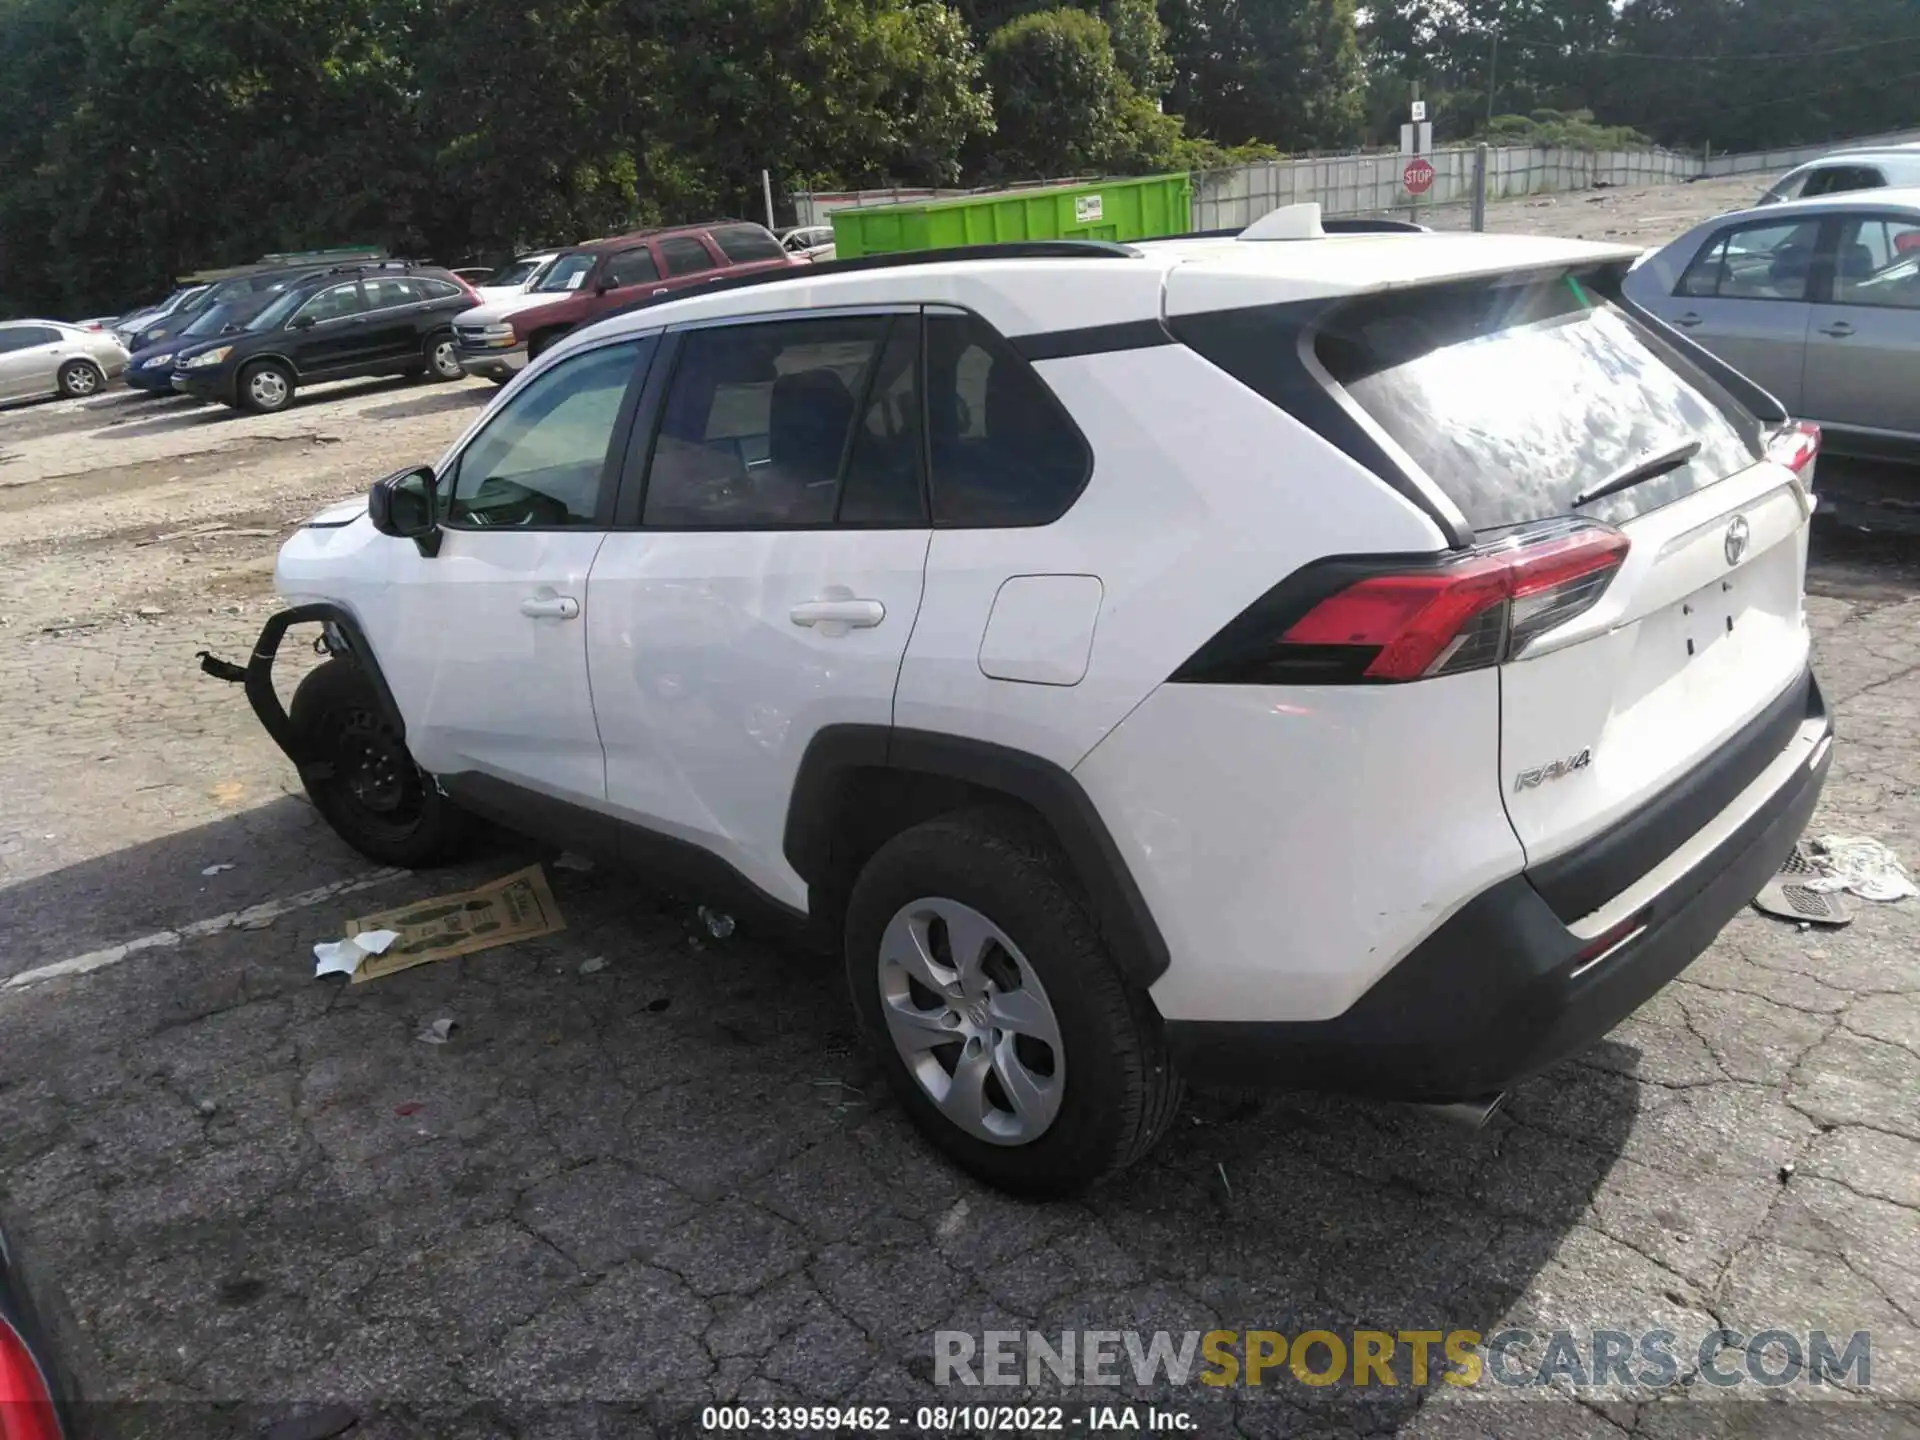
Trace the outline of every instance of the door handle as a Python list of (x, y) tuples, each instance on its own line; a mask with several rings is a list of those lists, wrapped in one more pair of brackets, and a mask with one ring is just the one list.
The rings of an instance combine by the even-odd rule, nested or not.
[(534, 596), (523, 600), (519, 607), (521, 614), (534, 618), (546, 618), (569, 619), (577, 618), (580, 612), (579, 602), (574, 597), (560, 596)]
[[(885, 606), (876, 599), (818, 599), (795, 605), (789, 614), (793, 624), (806, 627), (870, 628), (881, 624), (885, 617)], [(822, 633), (835, 633), (824, 629)]]
[(1821, 333), (1834, 338), (1845, 338), (1854, 334), (1854, 327), (1848, 322), (1840, 321), (1821, 328)]
[(1675, 325), (1684, 328), (1691, 328), (1703, 323), (1703, 317), (1694, 312), (1687, 312), (1673, 321)]

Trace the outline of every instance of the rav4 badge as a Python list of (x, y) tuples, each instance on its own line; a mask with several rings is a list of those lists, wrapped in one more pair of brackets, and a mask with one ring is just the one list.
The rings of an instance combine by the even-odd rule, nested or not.
[(1573, 755), (1541, 767), (1521, 771), (1516, 776), (1514, 786), (1515, 792), (1527, 790), (1587, 768), (1592, 760), (1590, 746)]

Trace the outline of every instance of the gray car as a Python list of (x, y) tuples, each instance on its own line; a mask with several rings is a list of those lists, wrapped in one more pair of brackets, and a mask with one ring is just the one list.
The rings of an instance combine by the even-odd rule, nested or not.
[(108, 380), (119, 376), (127, 366), (128, 352), (110, 332), (88, 330), (58, 321), (29, 320), (0, 323), (0, 402), (11, 402), (57, 395), (75, 397), (96, 394)]
[(1716, 217), (1638, 262), (1625, 281), (1627, 296), (1684, 332), (1771, 392), (1795, 416), (1822, 424), (1829, 448), (1842, 452), (1920, 459), (1920, 188), (1875, 190), (1774, 204)]

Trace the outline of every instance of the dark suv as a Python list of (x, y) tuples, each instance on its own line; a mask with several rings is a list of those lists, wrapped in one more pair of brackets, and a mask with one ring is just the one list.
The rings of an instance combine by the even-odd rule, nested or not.
[(171, 381), (172, 389), (255, 412), (284, 410), (300, 384), (367, 376), (413, 374), (454, 381), (465, 373), (455, 352), (452, 318), (475, 305), (479, 298), (467, 283), (443, 268), (387, 263), (335, 267), (291, 283), (238, 332), (177, 350)]
[(463, 318), (456, 328), (460, 359), (469, 372), (503, 384), (548, 346), (572, 330), (633, 303), (724, 278), (799, 264), (764, 226), (742, 221), (720, 221), (701, 225), (647, 230), (573, 246), (560, 253), (531, 291), (487, 306)]

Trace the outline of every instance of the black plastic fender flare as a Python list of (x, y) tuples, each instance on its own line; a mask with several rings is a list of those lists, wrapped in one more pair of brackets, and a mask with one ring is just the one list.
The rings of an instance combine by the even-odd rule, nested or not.
[(323, 623), (340, 639), (332, 653), (351, 662), (367, 676), (383, 715), (393, 724), (403, 745), (406, 737), (405, 722), (362, 628), (352, 614), (335, 603), (321, 601), (295, 606), (272, 615), (265, 624), (244, 670), (244, 692), (251, 708), (269, 735), (308, 780), (326, 779), (330, 773), (330, 764), (306, 752), (273, 685), (273, 668), (280, 645), (288, 629), (298, 624)]

